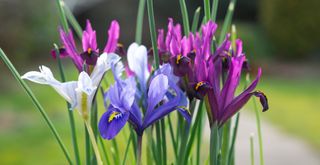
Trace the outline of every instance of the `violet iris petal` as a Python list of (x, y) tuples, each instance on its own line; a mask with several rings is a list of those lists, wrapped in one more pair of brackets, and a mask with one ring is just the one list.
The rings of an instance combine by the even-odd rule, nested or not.
[(97, 52), (97, 46), (96, 35), (96, 31), (92, 29), (92, 28), (91, 24), (89, 20), (87, 20), (86, 23), (86, 28), (84, 32), (83, 30), (82, 41), (83, 51), (88, 51), (88, 50)]
[(70, 31), (68, 34), (64, 32), (61, 28), (59, 28), (60, 36), (60, 38), (65, 48), (67, 53), (72, 60), (73, 62), (76, 66), (79, 71), (82, 71), (82, 68), (83, 62), (81, 58), (77, 52), (76, 48), (75, 43), (72, 32)]
[(106, 139), (110, 140), (114, 138), (126, 124), (129, 118), (129, 112), (121, 112), (117, 109), (111, 106), (110, 105), (106, 113), (103, 114), (99, 122), (98, 128), (101, 135), (104, 139)]
[(108, 40), (106, 45), (104, 49), (104, 52), (110, 53), (111, 52), (115, 52), (120, 35), (120, 28), (119, 23), (115, 20), (114, 19), (111, 23), (111, 24), (108, 31)]

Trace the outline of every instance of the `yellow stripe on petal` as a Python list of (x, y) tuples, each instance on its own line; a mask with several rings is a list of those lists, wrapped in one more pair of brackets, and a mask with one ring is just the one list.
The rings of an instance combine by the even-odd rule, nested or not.
[(117, 119), (117, 117), (120, 113), (115, 111), (114, 112), (113, 111), (109, 117), (108, 121), (109, 123), (115, 119), (116, 117)]

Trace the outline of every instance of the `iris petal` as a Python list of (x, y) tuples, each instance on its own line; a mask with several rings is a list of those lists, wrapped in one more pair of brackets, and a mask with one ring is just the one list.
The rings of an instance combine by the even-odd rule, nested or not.
[(125, 125), (127, 121), (129, 118), (129, 114), (128, 112), (122, 113), (118, 111), (118, 110), (111, 106), (107, 109), (109, 110), (103, 114), (99, 122), (98, 128), (101, 135), (104, 139), (112, 140), (121, 130)]

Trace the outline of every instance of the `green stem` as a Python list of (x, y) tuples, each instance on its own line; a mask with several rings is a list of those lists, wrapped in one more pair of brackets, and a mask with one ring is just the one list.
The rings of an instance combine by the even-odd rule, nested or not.
[(237, 0), (231, 0), (228, 7), (227, 13), (224, 20), (222, 27), (218, 44), (220, 45), (223, 41), (232, 22), (232, 18), (233, 16), (234, 10)]
[(254, 165), (254, 144), (253, 140), (254, 136), (252, 133), (250, 136), (250, 152), (251, 150), (250, 155), (251, 161), (251, 165)]
[(147, 6), (148, 14), (149, 26), (151, 38), (152, 43), (153, 53), (155, 64), (155, 69), (156, 71), (159, 67), (159, 59), (157, 46), (156, 33), (155, 23), (153, 7), (153, 0), (147, 0)]
[(236, 117), (235, 125), (234, 127), (231, 141), (230, 148), (228, 156), (228, 157), (227, 161), (228, 159), (227, 165), (231, 165), (233, 161), (234, 153), (234, 148), (237, 135), (237, 132), (239, 123), (240, 113), (238, 113)]
[(230, 134), (231, 124), (231, 120), (230, 120), (226, 122), (223, 127), (223, 135), (222, 139), (223, 137), (222, 144), (222, 154), (221, 152), (222, 159), (222, 163), (225, 164), (226, 164), (228, 160), (226, 159), (228, 159), (230, 140)]
[(125, 165), (126, 163), (126, 161), (129, 149), (131, 142), (133, 138), (133, 134), (131, 131), (130, 135), (129, 140), (126, 147), (125, 152), (124, 159), (123, 157), (122, 165)]
[(205, 22), (208, 22), (210, 19), (210, 0), (204, 0), (204, 5), (205, 19), (206, 19)]
[(91, 156), (91, 150), (90, 139), (88, 131), (86, 125), (85, 127), (85, 147), (86, 163), (87, 165), (91, 164), (91, 160), (90, 162)]
[(167, 146), (166, 142), (166, 138), (165, 127), (165, 121), (163, 118), (160, 122), (161, 134), (162, 138), (161, 136), (162, 142), (162, 148), (163, 164), (166, 165), (167, 163), (167, 151), (166, 144)]
[(137, 149), (137, 163), (135, 164), (140, 165), (141, 164), (141, 160), (142, 146), (142, 135), (140, 136), (139, 134), (137, 140), (137, 146), (138, 144)]
[[(81, 164), (79, 151), (78, 146), (76, 134), (76, 130), (74, 118), (73, 111), (69, 108), (71, 108), (71, 106), (67, 101), (68, 114), (70, 126), (71, 130), (72, 142), (74, 150), (75, 157), (76, 161), (76, 164), (79, 165)], [(60, 73), (62, 83), (63, 82), (67, 81), (66, 80), (63, 67), (61, 62), (60, 53), (57, 45), (55, 43), (54, 45), (55, 51), (57, 55), (58, 65)]]
[(101, 136), (98, 136), (98, 138), (100, 142), (101, 145), (100, 145), (102, 149), (104, 156), (106, 160), (107, 165), (110, 165), (111, 164), (108, 156), (107, 153), (104, 143)]
[(141, 44), (142, 40), (142, 35), (143, 25), (143, 21), (145, 6), (145, 1), (147, 0), (139, 0), (139, 4), (137, 17), (136, 32), (135, 37), (135, 41), (136, 43)]
[(3, 61), (9, 69), (15, 78), (19, 83), (21, 86), (25, 91), (32, 101), (33, 103), (41, 114), (48, 126), (51, 131), (56, 139), (66, 158), (69, 163), (69, 164), (73, 164), (69, 155), (69, 153), (66, 148), (60, 137), (60, 136), (56, 130), (56, 129), (52, 122), (43, 108), (27, 84), (22, 80), (20, 75), (14, 66), (11, 62), (7, 57), (1, 48), (0, 49), (0, 56)]
[(210, 165), (219, 165), (220, 161), (218, 161), (219, 154), (220, 150), (220, 138), (218, 126), (215, 122), (211, 127), (210, 140)]
[(199, 7), (195, 10), (193, 18), (191, 31), (194, 33), (196, 32), (198, 26), (199, 20), (200, 15), (201, 7)]
[(185, 35), (188, 35), (190, 31), (189, 19), (188, 14), (187, 8), (186, 5), (185, 0), (179, 0), (179, 2), (181, 10), (183, 21), (183, 26)]
[(89, 121), (84, 120), (86, 121), (84, 121), (87, 128), (90, 139), (92, 144), (93, 150), (95, 154), (97, 160), (97, 164), (100, 165), (104, 164), (103, 163), (101, 158), (100, 155), (97, 143), (95, 137), (95, 136), (91, 127), (89, 123), (87, 122)]
[(57, 5), (60, 19), (62, 26), (65, 32), (68, 32), (69, 31), (69, 27), (67, 21), (67, 19), (65, 15), (65, 10), (64, 12), (63, 6), (65, 5), (63, 1), (61, 0), (56, 0)]
[(169, 114), (168, 116), (168, 120), (170, 135), (173, 146), (174, 153), (175, 155), (176, 160), (178, 155), (177, 152), (177, 143), (175, 139), (173, 129), (171, 119)]
[(260, 113), (259, 111), (255, 100), (253, 100), (255, 113), (256, 115), (256, 123), (258, 131), (258, 135), (259, 147), (260, 163), (260, 165), (264, 165), (264, 160), (263, 145), (262, 135), (261, 126)]
[(218, 8), (219, 0), (213, 0), (212, 7), (211, 15), (211, 19), (215, 22), (216, 20)]
[(73, 28), (80, 39), (82, 38), (82, 29), (80, 25), (72, 13), (72, 12), (69, 8), (69, 7), (64, 4), (63, 3), (63, 8), (65, 12), (65, 15), (67, 19), (70, 23)]

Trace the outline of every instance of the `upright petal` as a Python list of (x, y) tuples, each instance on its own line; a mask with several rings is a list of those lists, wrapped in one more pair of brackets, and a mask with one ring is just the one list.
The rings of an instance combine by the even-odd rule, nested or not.
[(160, 101), (163, 100), (164, 97), (169, 87), (168, 80), (169, 82), (168, 77), (162, 74), (158, 75), (152, 79), (149, 87), (148, 96), (148, 103), (147, 114), (153, 112), (151, 112)]
[(108, 40), (106, 45), (104, 49), (104, 52), (108, 53), (112, 52), (116, 52), (115, 51), (117, 47), (118, 42), (120, 34), (120, 28), (119, 23), (115, 20), (114, 19), (111, 23), (111, 24), (108, 31)]
[(243, 63), (245, 59), (245, 56), (241, 56), (239, 57), (232, 57), (231, 62), (231, 64), (226, 81), (221, 92), (221, 102), (222, 102), (221, 106), (222, 110), (224, 108), (230, 103), (234, 96), (235, 92), (236, 89), (239, 83), (241, 74), (242, 66)]
[[(101, 54), (97, 60), (96, 66), (94, 68), (90, 76), (92, 80), (93, 85), (98, 87), (106, 71), (110, 69), (113, 64), (115, 65), (119, 62), (120, 58), (119, 56), (113, 53), (110, 54), (104, 53), (102, 55)], [(121, 63), (120, 66), (115, 66), (120, 68), (117, 68), (120, 73), (121, 71), (121, 65), (122, 67)]]
[(145, 88), (146, 84), (150, 74), (148, 69), (147, 50), (145, 46), (139, 46), (138, 44), (134, 43), (129, 46), (128, 53), (127, 55), (129, 68), (134, 72), (138, 79), (142, 88)]
[(65, 48), (67, 53), (72, 60), (73, 62), (76, 66), (79, 71), (83, 70), (82, 69), (83, 62), (76, 49), (75, 42), (73, 38), (73, 35), (71, 31), (67, 34), (60, 28), (59, 27), (60, 37), (60, 38)]
[(82, 41), (83, 51), (86, 52), (84, 51), (89, 51), (90, 48), (90, 51), (97, 51), (97, 46), (96, 35), (96, 31), (93, 30), (91, 24), (89, 20), (88, 19), (86, 23), (86, 27), (85, 31), (83, 31)]
[(97, 86), (94, 86), (92, 81), (88, 74), (86, 72), (82, 71), (79, 75), (78, 82), (78, 86), (76, 90), (80, 91), (84, 93), (89, 96), (93, 94), (97, 88)]

